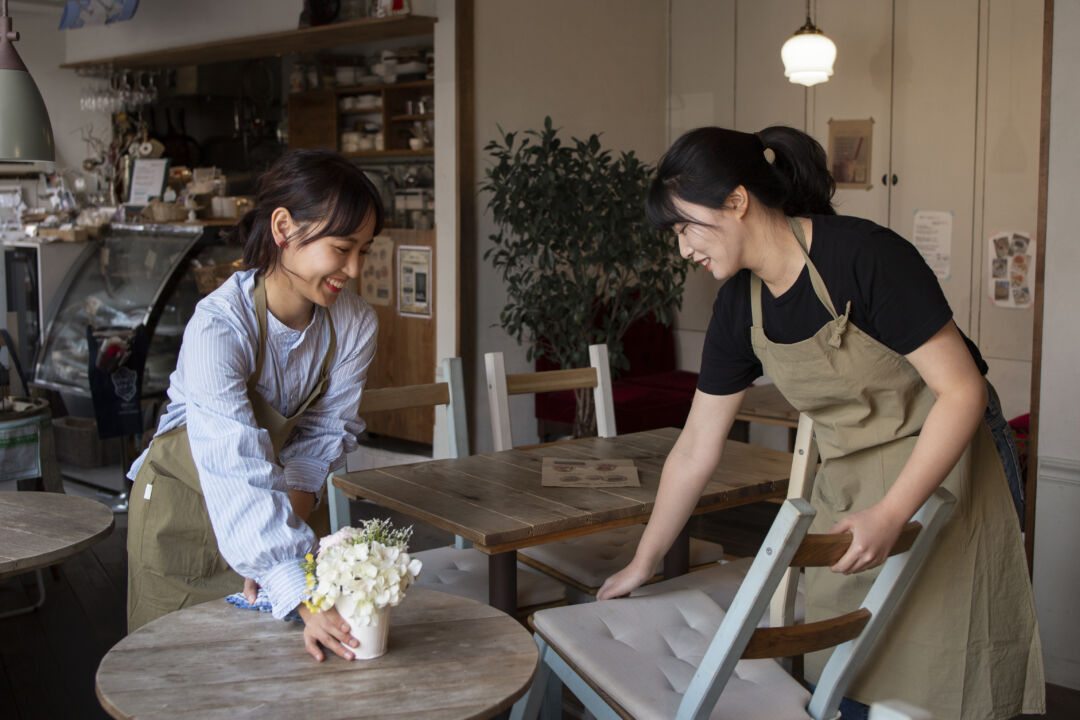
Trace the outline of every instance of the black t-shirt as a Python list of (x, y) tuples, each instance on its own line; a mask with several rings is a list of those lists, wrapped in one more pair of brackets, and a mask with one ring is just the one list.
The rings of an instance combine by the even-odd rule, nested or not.
[[(952, 312), (935, 276), (915, 247), (896, 233), (867, 220), (852, 217), (811, 215), (813, 227), (810, 258), (821, 276), (839, 315), (851, 301), (850, 321), (867, 334), (903, 356), (920, 347), (952, 319)], [(725, 282), (718, 293), (704, 343), (698, 389), (710, 394), (723, 395), (742, 391), (764, 373), (751, 345), (750, 272), (744, 269)], [(832, 317), (814, 293), (808, 270), (805, 266), (794, 285), (777, 298), (762, 284), (762, 309), (765, 334), (771, 341), (788, 345), (813, 337)], [(964, 338), (981, 373), (986, 374), (986, 365), (974, 343)]]

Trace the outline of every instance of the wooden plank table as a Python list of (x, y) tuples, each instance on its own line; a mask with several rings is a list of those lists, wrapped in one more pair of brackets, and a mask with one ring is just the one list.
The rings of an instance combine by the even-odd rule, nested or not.
[(36, 492), (0, 491), (0, 579), (53, 565), (79, 552), (107, 536), (114, 527), (113, 513), (108, 507), (91, 499), (53, 492)]
[(196, 605), (156, 619), (124, 638), (105, 655), (96, 674), (96, 693), (104, 709), (115, 718), (167, 718), (232, 719), (238, 717), (335, 720), (347, 718), (394, 717), (454, 719), (487, 718), (510, 707), (531, 684), (539, 654), (530, 633), (510, 616), (472, 600), (425, 589), (411, 588), (400, 605), (392, 609), (388, 652), (377, 659), (346, 661), (327, 651), (325, 661), (319, 664), (304, 651), (301, 624), (275, 620), (267, 613), (240, 610), (221, 600)]
[[(662, 466), (680, 431), (672, 427), (607, 438), (588, 438), (523, 449), (354, 472), (335, 477), (334, 482), (350, 499), (364, 498), (470, 540), (476, 548), (489, 555), (489, 602), (499, 609), (513, 613), (517, 604), (516, 549), (645, 522), (653, 509)], [(694, 513), (701, 513), (785, 495), (791, 462), (790, 453), (728, 441), (720, 466), (706, 485)], [(641, 488), (543, 488), (539, 480), (544, 456), (576, 458), (631, 458), (638, 469)], [(686, 573), (689, 557), (689, 537), (686, 529), (665, 561), (665, 576)]]

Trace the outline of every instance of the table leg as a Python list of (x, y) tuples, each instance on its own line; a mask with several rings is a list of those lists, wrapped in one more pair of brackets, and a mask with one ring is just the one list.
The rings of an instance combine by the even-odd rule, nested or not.
[(514, 617), (517, 609), (517, 584), (516, 551), (510, 551), (489, 555), (489, 604), (496, 608)]
[(685, 574), (689, 571), (689, 543), (690, 539), (689, 530), (688, 524), (683, 527), (664, 559), (663, 573), (665, 578), (670, 578)]

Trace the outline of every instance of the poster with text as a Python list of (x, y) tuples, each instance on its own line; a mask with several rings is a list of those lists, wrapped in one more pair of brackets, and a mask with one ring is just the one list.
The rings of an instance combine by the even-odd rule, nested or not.
[(952, 211), (935, 211), (915, 210), (913, 228), (910, 239), (938, 278), (944, 280), (950, 278), (951, 244), (953, 215)]
[(997, 306), (1015, 308), (1030, 308), (1033, 300), (1031, 287), (1033, 283), (1035, 269), (1033, 265), (1037, 243), (1030, 234), (1019, 232), (1005, 232), (992, 235), (988, 240), (988, 294)]
[(373, 306), (388, 306), (392, 304), (393, 294), (393, 275), (392, 270), (394, 246), (393, 239), (387, 236), (378, 236), (373, 239), (371, 247), (366, 257), (364, 267), (359, 282), (360, 292), (363, 299)]
[(399, 314), (405, 316), (431, 318), (431, 248), (419, 246), (398, 246), (398, 279), (399, 295), (398, 306)]
[(829, 120), (828, 161), (837, 189), (868, 189), (872, 188), (871, 175), (871, 150), (873, 126), (874, 122), (872, 118), (856, 120)]

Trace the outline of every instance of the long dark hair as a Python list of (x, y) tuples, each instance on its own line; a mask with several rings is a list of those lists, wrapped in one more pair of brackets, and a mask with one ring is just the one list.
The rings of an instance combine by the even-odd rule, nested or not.
[(384, 210), (377, 189), (362, 171), (338, 153), (328, 150), (293, 150), (283, 155), (259, 178), (254, 208), (245, 214), (236, 227), (235, 238), (243, 247), (243, 261), (246, 268), (254, 268), (265, 274), (276, 268), (280, 255), (280, 248), (275, 244), (271, 230), (271, 215), (278, 206), (287, 209), (295, 222), (303, 228), (301, 237), (289, 238), (302, 246), (326, 236), (347, 236), (357, 231), (370, 212), (375, 214), (375, 234), (383, 230)]
[[(646, 208), (650, 221), (659, 228), (670, 229), (676, 224), (689, 221), (675, 207), (674, 198), (715, 209), (720, 208), (734, 189), (741, 184), (767, 207), (780, 209), (789, 216), (816, 214), (836, 214), (831, 203), (836, 184), (828, 169), (825, 152), (819, 143), (807, 134), (787, 126), (773, 126), (753, 134), (715, 127), (698, 128), (681, 136), (661, 159), (647, 199)], [(767, 147), (775, 156), (771, 164), (764, 155)]]

